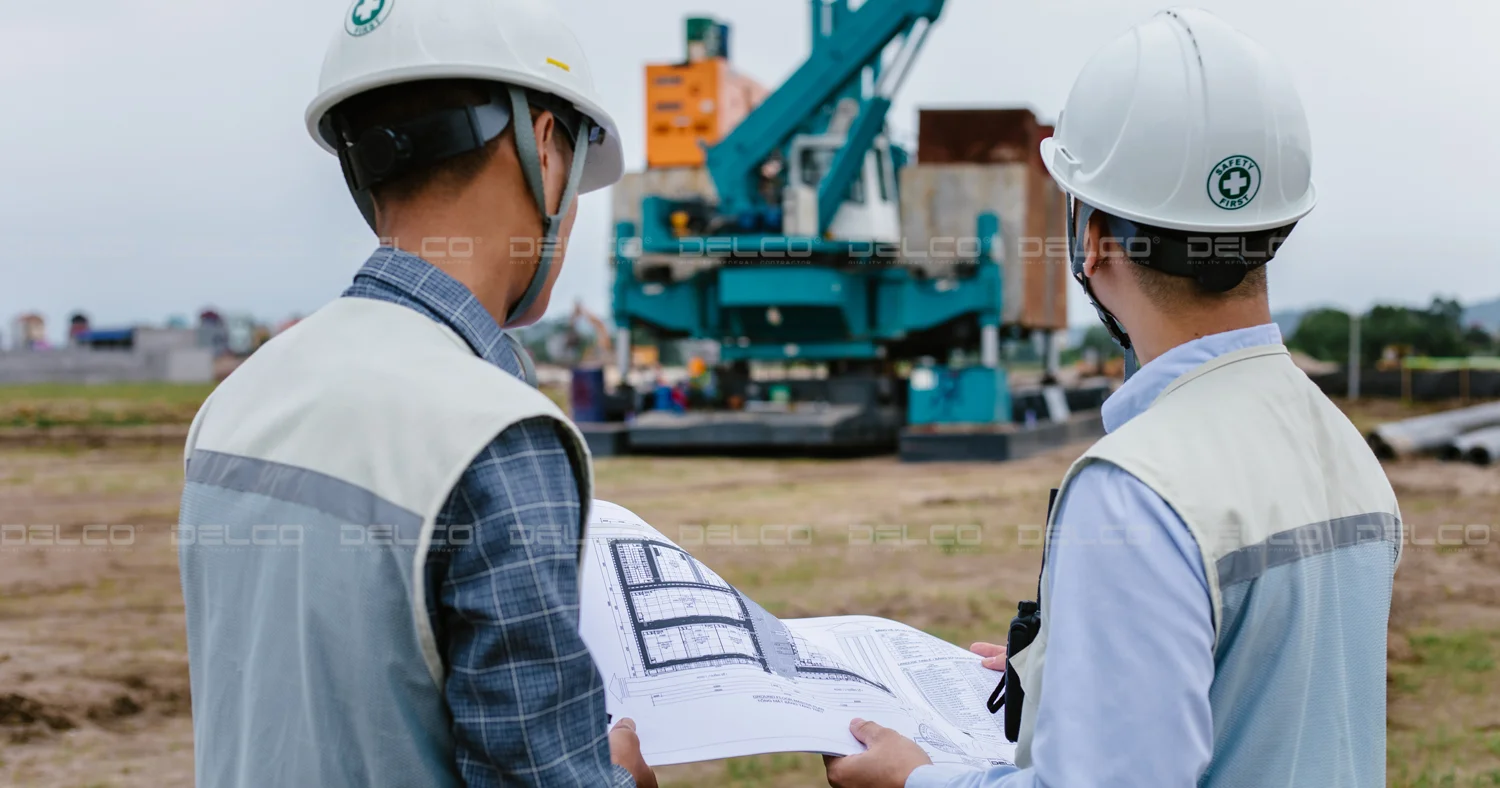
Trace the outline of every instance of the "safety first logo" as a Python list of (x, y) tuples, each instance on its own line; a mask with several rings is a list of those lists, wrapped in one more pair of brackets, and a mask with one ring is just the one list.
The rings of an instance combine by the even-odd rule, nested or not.
[(1237, 210), (1252, 202), (1258, 192), (1261, 181), (1261, 172), (1257, 162), (1246, 156), (1231, 156), (1224, 159), (1213, 168), (1207, 182), (1208, 197), (1219, 207), (1226, 210)]
[(396, 0), (355, 0), (346, 19), (346, 30), (349, 35), (357, 37), (363, 36), (377, 29), (389, 16)]

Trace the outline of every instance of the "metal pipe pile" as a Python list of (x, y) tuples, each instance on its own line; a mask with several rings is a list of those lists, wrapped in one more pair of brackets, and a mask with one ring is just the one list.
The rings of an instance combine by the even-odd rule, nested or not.
[(1488, 465), (1500, 458), (1500, 425), (1470, 432), (1456, 438), (1451, 445), (1449, 455), (1453, 459), (1462, 459), (1480, 465)]
[(1490, 403), (1383, 424), (1373, 430), (1367, 437), (1372, 448), (1378, 456), (1384, 459), (1434, 453), (1455, 459), (1474, 459), (1469, 453), (1472, 448), (1483, 446), (1486, 457), (1500, 457), (1500, 446), (1484, 440), (1471, 446), (1467, 444), (1455, 454), (1455, 440), (1479, 431), (1490, 432), (1486, 428), (1500, 427), (1500, 403)]

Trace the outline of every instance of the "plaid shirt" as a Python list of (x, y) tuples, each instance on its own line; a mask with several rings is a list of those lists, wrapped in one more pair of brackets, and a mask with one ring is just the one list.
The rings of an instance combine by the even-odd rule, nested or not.
[[(426, 591), (431, 621), (446, 670), (445, 697), (451, 711), (458, 768), (469, 786), (634, 786), (629, 773), (610, 762), (604, 690), (600, 675), (578, 632), (578, 553), (572, 540), (512, 538), (526, 529), (551, 529), (550, 533), (576, 533), (581, 515), (576, 467), (554, 422), (533, 418), (506, 429), (473, 461), (451, 493), (437, 521), (437, 527), (472, 526), (475, 537), (469, 545), (429, 553)], [(383, 246), (366, 263), (343, 296), (374, 299), (404, 305), (454, 330), (483, 359), (524, 380), (521, 353), (467, 288), (419, 257)]]

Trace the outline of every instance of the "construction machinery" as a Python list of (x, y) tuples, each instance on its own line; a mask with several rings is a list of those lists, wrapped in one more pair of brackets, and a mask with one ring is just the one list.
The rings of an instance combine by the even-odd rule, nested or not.
[(811, 0), (812, 45), (806, 61), (775, 91), (766, 92), (734, 71), (728, 60), (729, 27), (714, 20), (688, 19), (687, 61), (647, 67), (647, 171), (628, 175), (615, 190), (614, 322), (621, 377), (628, 379), (632, 341), (711, 340), (718, 343), (714, 406), (681, 413), (643, 412), (595, 446), (602, 451), (729, 450), (885, 451), (895, 448), (903, 430), (942, 432), (952, 426), (1005, 431), (1017, 410), (1002, 359), (1002, 339), (1065, 327), (1066, 271), (1059, 248), (1040, 241), (1062, 235), (1063, 203), (1040, 165), (1036, 147), (1051, 128), (1037, 125), (1030, 111), (924, 112), (916, 165), (886, 128), (892, 101), (943, 10), (945, 0), (867, 0), (856, 9), (846, 0)]
[(547, 337), (546, 349), (551, 361), (570, 364), (576, 367), (600, 367), (613, 359), (612, 332), (605, 322), (586, 307), (582, 301), (577, 300), (572, 312), (560, 331)]

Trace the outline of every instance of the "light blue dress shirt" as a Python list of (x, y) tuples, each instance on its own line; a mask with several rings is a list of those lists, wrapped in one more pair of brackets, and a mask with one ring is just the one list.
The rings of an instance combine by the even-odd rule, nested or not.
[[(1200, 552), (1184, 522), (1161, 497), (1116, 465), (1092, 464), (1077, 475), (1061, 502), (1049, 549), (1049, 639), (1043, 688), (1032, 745), (1032, 767), (979, 770), (953, 765), (926, 765), (912, 772), (906, 788), (1072, 788), (1079, 786), (1166, 788), (1195, 785), (1211, 761), (1213, 736), (1209, 691), (1214, 675), (1212, 610)], [(1103, 404), (1105, 428), (1112, 432), (1146, 409), (1175, 379), (1214, 358), (1243, 348), (1282, 343), (1278, 326), (1269, 324), (1199, 338), (1179, 346), (1146, 364)]]

